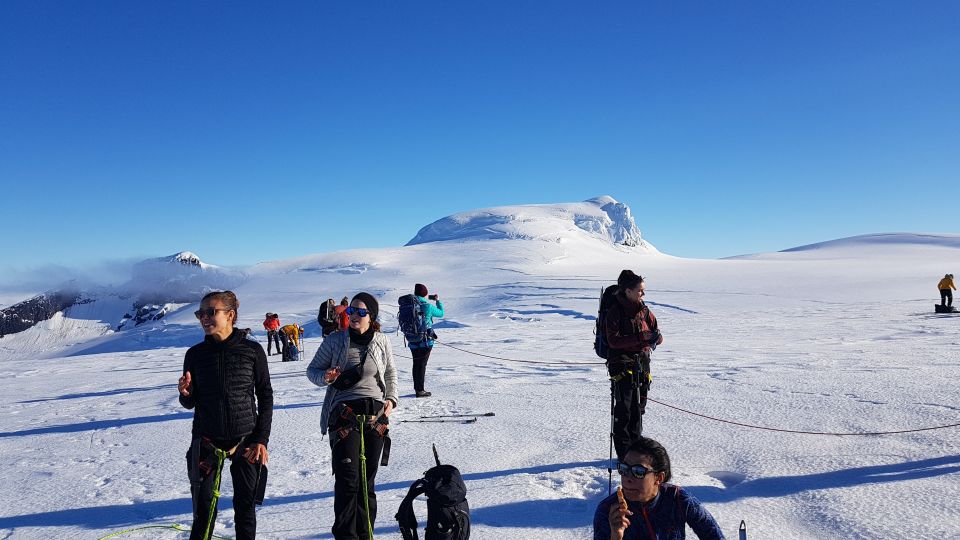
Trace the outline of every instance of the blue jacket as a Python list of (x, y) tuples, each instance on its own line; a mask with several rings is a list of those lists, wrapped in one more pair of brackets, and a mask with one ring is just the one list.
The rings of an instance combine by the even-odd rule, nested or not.
[[(724, 536), (716, 521), (697, 499), (678, 486), (670, 484), (661, 484), (657, 497), (646, 505), (628, 500), (628, 506), (633, 515), (629, 517), (631, 523), (624, 533), (624, 540), (683, 540), (685, 536), (685, 525), (689, 525), (700, 540), (723, 540)], [(610, 505), (617, 504), (617, 497), (615, 492), (599, 504), (594, 517), (594, 540), (610, 540), (609, 514)], [(654, 532), (656, 538), (650, 538), (650, 530)]]
[[(417, 297), (421, 304), (425, 318), (426, 324), (428, 328), (432, 328), (434, 317), (443, 318), (444, 314), (443, 305), (441, 301), (437, 300), (435, 306), (424, 297)], [(409, 349), (429, 348), (433, 347), (435, 341), (431, 339), (415, 343), (408, 343)]]

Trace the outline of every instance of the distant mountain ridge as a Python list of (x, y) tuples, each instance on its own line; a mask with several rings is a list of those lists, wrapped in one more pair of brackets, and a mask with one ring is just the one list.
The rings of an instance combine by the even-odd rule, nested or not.
[(607, 195), (576, 203), (517, 205), (496, 207), (460, 212), (440, 219), (420, 229), (414, 238), (407, 242), (407, 246), (436, 242), (511, 239), (539, 240), (556, 242), (576, 238), (586, 238), (604, 241), (618, 245), (656, 251), (654, 247), (643, 239), (628, 206)]
[(145, 260), (133, 266), (130, 280), (114, 288), (99, 287), (88, 290), (81, 290), (72, 283), (38, 295), (0, 310), (0, 336), (20, 332), (80, 304), (89, 304), (109, 298), (123, 301), (129, 306), (126, 312), (116, 313), (116, 319), (105, 321), (119, 328), (126, 328), (162, 318), (171, 304), (192, 302), (209, 290), (230, 288), (243, 279), (240, 273), (205, 263), (193, 252), (185, 251), (173, 255)]

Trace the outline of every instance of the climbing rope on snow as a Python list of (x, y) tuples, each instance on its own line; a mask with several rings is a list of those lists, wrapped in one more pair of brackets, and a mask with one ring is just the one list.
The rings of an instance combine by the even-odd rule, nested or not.
[[(105, 540), (138, 531), (149, 529), (168, 529), (180, 532), (190, 532), (191, 528), (178, 524), (169, 524), (165, 525), (148, 525), (124, 530), (109, 534), (98, 539), (99, 540)], [(211, 538), (222, 540), (234, 540), (230, 538), (213, 534)]]
[(605, 365), (605, 362), (586, 362), (564, 361), (538, 361), (499, 357), (476, 352), (468, 350), (445, 343), (438, 341), (435, 342), (439, 344), (465, 353), (487, 358), (511, 362), (541, 365)]
[(703, 418), (719, 422), (755, 429), (778, 432), (812, 435), (853, 436), (873, 436), (897, 434), (910, 433), (960, 427), (960, 423), (911, 429), (875, 432), (824, 432), (784, 429), (750, 424), (729, 420), (719, 418), (699, 413), (685, 409), (651, 398), (647, 395), (647, 400), (684, 413)]

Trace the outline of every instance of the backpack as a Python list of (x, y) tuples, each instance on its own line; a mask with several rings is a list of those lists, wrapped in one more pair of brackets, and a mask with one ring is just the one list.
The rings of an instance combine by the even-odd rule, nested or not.
[(609, 351), (609, 346), (605, 334), (605, 320), (608, 309), (615, 300), (615, 295), (619, 289), (617, 285), (611, 285), (602, 289), (600, 298), (598, 314), (594, 331), (595, 336), (594, 349), (599, 358), (608, 359)]
[(468, 540), (470, 535), (470, 521), (469, 506), (465, 496), (466, 488), (459, 470), (451, 465), (441, 465), (437, 458), (437, 465), (424, 473), (424, 477), (414, 482), (401, 502), (396, 517), (403, 540), (419, 540), (417, 532), (418, 523), (413, 510), (413, 500), (422, 493), (427, 495), (427, 521), (424, 531), (424, 540)]
[(422, 304), (417, 296), (413, 294), (403, 295), (398, 299), (399, 309), (398, 317), (399, 329), (403, 334), (408, 343), (418, 343), (431, 338), (431, 330), (428, 325)]
[(324, 326), (329, 326), (337, 323), (337, 319), (335, 311), (335, 301), (331, 298), (321, 305), (318, 314), (318, 322), (322, 328)]

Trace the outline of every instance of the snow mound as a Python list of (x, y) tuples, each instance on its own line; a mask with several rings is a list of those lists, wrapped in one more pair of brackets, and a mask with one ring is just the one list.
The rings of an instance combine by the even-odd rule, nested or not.
[(960, 248), (960, 234), (935, 234), (913, 233), (881, 233), (849, 237), (828, 241), (795, 247), (783, 250), (780, 252), (797, 252), (830, 249), (837, 249), (854, 248), (866, 246), (880, 247), (901, 246), (932, 246), (937, 247)]
[(432, 242), (511, 239), (536, 240), (558, 242), (569, 239), (585, 237), (604, 241), (613, 244), (656, 251), (654, 247), (642, 239), (640, 231), (634, 221), (628, 206), (607, 195), (576, 203), (521, 205), (496, 207), (458, 213), (441, 219), (422, 228), (406, 245), (410, 246)]

